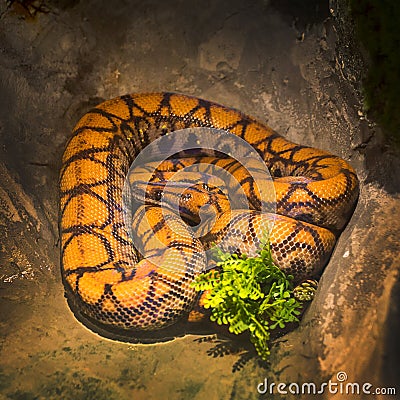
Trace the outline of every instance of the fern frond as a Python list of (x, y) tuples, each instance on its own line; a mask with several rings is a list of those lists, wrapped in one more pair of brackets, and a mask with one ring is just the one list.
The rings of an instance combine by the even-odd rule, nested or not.
[[(250, 257), (235, 254), (230, 255), (217, 248), (216, 253), (219, 259), (216, 263), (218, 271), (209, 271), (198, 276), (193, 285), (196, 290), (207, 291), (204, 301), (204, 306), (211, 309), (210, 319), (220, 324), (229, 325), (229, 331), (235, 334), (240, 334), (246, 331), (250, 332), (250, 339), (260, 357), (265, 361), (270, 353), (269, 347), (270, 331), (277, 328), (284, 328), (287, 323), (297, 321), (302, 303), (293, 297), (292, 283), (293, 277), (284, 273), (274, 264), (269, 242), (265, 241), (257, 257)], [(304, 289), (310, 289), (305, 284)]]

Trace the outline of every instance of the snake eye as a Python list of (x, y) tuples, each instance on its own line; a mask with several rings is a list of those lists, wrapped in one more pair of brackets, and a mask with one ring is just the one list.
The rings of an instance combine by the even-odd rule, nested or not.
[(274, 168), (273, 167), (272, 172), (273, 177), (278, 178), (282, 177), (283, 176), (282, 171), (278, 168)]
[(161, 200), (163, 197), (163, 193), (164, 195), (163, 191), (159, 190), (158, 190), (154, 192), (154, 200), (158, 201), (162, 201)]

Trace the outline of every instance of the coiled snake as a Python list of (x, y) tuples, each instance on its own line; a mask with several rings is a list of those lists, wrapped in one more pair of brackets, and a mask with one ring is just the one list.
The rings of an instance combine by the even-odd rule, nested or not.
[[(197, 98), (171, 93), (153, 93), (128, 95), (104, 102), (87, 113), (77, 124), (63, 156), (60, 178), (61, 206), (62, 274), (67, 294), (74, 305), (83, 315), (106, 326), (138, 331), (159, 329), (171, 324), (189, 312), (196, 300), (196, 293), (190, 284), (198, 273), (205, 269), (204, 247), (208, 243), (195, 236), (188, 225), (182, 223), (181, 217), (169, 211), (163, 212), (156, 204), (158, 195), (168, 180), (168, 166), (160, 170), (154, 182), (156, 192), (149, 186), (148, 197), (149, 203), (138, 209), (133, 219), (132, 230), (145, 241), (144, 247), (154, 239), (163, 241), (167, 246), (162, 252), (149, 253), (144, 259), (139, 260), (124, 218), (122, 192), (129, 168), (135, 158), (149, 143), (170, 132), (186, 128), (203, 127), (221, 129), (239, 136), (253, 146), (273, 174), (276, 197), (276, 214), (264, 214), (257, 210), (258, 195), (238, 166), (236, 175), (255, 205), (245, 212), (232, 210), (227, 218), (223, 212), (211, 230), (213, 242), (229, 228), (234, 234), (233, 240), (243, 244), (243, 250), (251, 253), (260, 242), (254, 233), (273, 220), (274, 224), (269, 236), (273, 257), (278, 266), (291, 273), (298, 279), (310, 277), (320, 272), (331, 253), (337, 236), (350, 216), (358, 195), (358, 180), (352, 167), (344, 160), (323, 151), (289, 142), (264, 124), (233, 109)], [(214, 187), (196, 183), (183, 198), (188, 204), (197, 197), (191, 195), (191, 190), (207, 199), (206, 203), (210, 205), (210, 198), (224, 199)], [(141, 228), (140, 221), (147, 219), (147, 228)], [(187, 164), (198, 162), (188, 157)], [(128, 179), (135, 181), (135, 174)]]

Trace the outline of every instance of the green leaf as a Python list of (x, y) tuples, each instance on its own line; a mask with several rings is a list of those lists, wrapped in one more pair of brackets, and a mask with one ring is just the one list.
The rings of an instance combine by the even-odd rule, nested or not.
[[(298, 321), (297, 317), (300, 313), (301, 303), (293, 297), (292, 284), (293, 277), (284, 273), (274, 264), (269, 243), (266, 239), (256, 257), (247, 257), (246, 255), (228, 254), (217, 248), (216, 252), (218, 259), (216, 263), (218, 270), (209, 271), (198, 276), (192, 286), (199, 291), (207, 290), (207, 294), (204, 300), (205, 308), (211, 308), (210, 320), (229, 326), (229, 331), (235, 334), (240, 334), (246, 331), (250, 332), (250, 339), (260, 357), (265, 361), (270, 353), (269, 347), (270, 331), (277, 328), (284, 328), (288, 322)], [(302, 290), (309, 289), (305, 285)]]

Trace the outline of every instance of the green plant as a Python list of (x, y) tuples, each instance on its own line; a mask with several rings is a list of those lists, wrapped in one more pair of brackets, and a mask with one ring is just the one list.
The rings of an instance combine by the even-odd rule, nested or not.
[(252, 342), (258, 354), (263, 360), (267, 359), (270, 353), (269, 344), (271, 330), (278, 328), (284, 328), (287, 323), (298, 321), (298, 317), (302, 304), (293, 297), (292, 283), (293, 277), (284, 273), (273, 263), (269, 244), (265, 244), (256, 257), (239, 256), (235, 254), (231, 255), (218, 250), (218, 255), (220, 260), (217, 264), (217, 269), (199, 275), (193, 284), (197, 291), (205, 291), (203, 300), (205, 308), (211, 308), (210, 319), (220, 324), (228, 324), (230, 333), (239, 334), (248, 331)]

